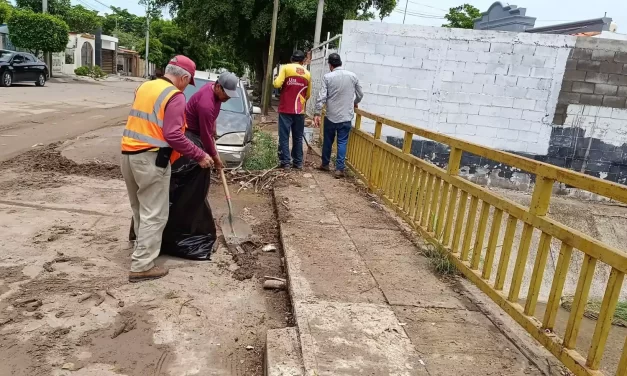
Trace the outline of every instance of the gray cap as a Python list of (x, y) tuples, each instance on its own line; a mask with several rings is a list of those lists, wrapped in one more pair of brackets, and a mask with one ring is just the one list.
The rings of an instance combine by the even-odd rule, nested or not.
[(230, 72), (223, 72), (219, 77), (217, 82), (220, 84), (226, 94), (231, 98), (238, 98), (239, 96), (237, 89), (239, 82), (239, 78), (234, 74)]

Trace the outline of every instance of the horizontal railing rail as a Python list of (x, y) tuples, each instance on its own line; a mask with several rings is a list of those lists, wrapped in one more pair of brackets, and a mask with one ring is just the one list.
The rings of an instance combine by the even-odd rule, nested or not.
[[(462, 273), (475, 284), (576, 375), (604, 375), (599, 369), (627, 268), (627, 253), (546, 216), (555, 184), (559, 182), (622, 202), (627, 204), (627, 188), (621, 185), (509, 153), (485, 147), (356, 109), (357, 117), (350, 135), (347, 156), (347, 164), (370, 188), (426, 239), (444, 252)], [(459, 176), (463, 151), (514, 167), (535, 175), (535, 185), (529, 207), (523, 206)], [(576, 349), (577, 340), (598, 261), (611, 269), (588, 354), (585, 358)], [(577, 285), (563, 339), (554, 332), (564, 286), (573, 255), (577, 249), (584, 254)], [(410, 154), (414, 135), (450, 146), (448, 166), (444, 169)], [(542, 321), (534, 317), (552, 242), (559, 242), (560, 249)], [(532, 239), (536, 230), (540, 234), (527, 293), (523, 304), (519, 303), (525, 270), (530, 254)], [(381, 140), (383, 125), (405, 132), (401, 150)], [(627, 376), (627, 347), (625, 345), (615, 374)], [(362, 117), (375, 121), (374, 135), (361, 130)], [(518, 226), (523, 227), (518, 241), (516, 235)], [(497, 243), (503, 244), (497, 256)], [(514, 261), (512, 272), (507, 272)]]

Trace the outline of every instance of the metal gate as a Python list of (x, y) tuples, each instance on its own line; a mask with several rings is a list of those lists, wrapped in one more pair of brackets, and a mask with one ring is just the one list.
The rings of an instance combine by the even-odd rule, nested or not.
[(327, 59), (328, 55), (332, 53), (340, 53), (341, 49), (341, 33), (332, 38), (327, 37), (327, 40), (311, 50), (312, 56), (309, 66), (309, 70), (311, 74), (311, 86), (312, 84), (311, 98), (307, 101), (306, 110), (307, 115), (313, 116), (314, 114), (315, 103), (320, 90), (323, 76), (330, 71), (328, 66)]

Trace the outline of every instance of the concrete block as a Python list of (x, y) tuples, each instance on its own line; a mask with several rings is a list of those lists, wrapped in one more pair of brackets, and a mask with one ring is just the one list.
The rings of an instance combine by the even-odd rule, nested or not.
[[(441, 121), (438, 125), (437, 130), (438, 132), (443, 133), (449, 135), (454, 135), (456, 134), (457, 124), (446, 123)], [(464, 126), (466, 125), (461, 125)]]
[(436, 71), (439, 67), (439, 62), (435, 60), (423, 59), (422, 66), (421, 68), (425, 70), (429, 70)]
[(474, 41), (469, 41), (468, 44), (468, 51), (475, 52), (486, 52), (490, 51), (490, 43), (488, 42)]
[(394, 54), (395, 56), (404, 57), (413, 57), (414, 55), (414, 49), (413, 47), (401, 46), (396, 46), (394, 49)]
[(424, 61), (420, 58), (405, 58), (402, 63), (402, 66), (406, 68), (417, 69), (421, 68)]
[(534, 122), (541, 122), (545, 115), (545, 113), (543, 112), (527, 110), (523, 110), (522, 115), (522, 120), (526, 120)]
[(522, 87), (505, 87), (505, 96), (509, 97), (518, 98), (523, 98), (526, 96), (527, 92), (529, 89)]
[(389, 45), (396, 46), (405, 46), (407, 38), (407, 37), (399, 35), (391, 35), (387, 34), (385, 43)]
[(475, 79), (475, 74), (465, 72), (461, 71), (455, 71), (453, 75), (453, 80), (454, 82), (465, 83), (473, 83), (474, 77)]
[[(413, 50), (413, 57), (420, 58), (429, 58), (431, 50), (427, 48), (421, 47), (415, 47)], [(439, 50), (434, 50), (437, 51)]]
[(495, 84), (495, 77), (497, 77), (493, 74), (482, 74), (478, 73), (480, 74), (474, 74), (474, 77), (473, 82), (479, 84), (488, 84), (490, 85)]
[(517, 65), (513, 65), (509, 67), (508, 75), (513, 76), (517, 76), (530, 77), (531, 67), (527, 66)]
[(500, 43), (492, 42), (490, 45), (490, 52), (504, 53), (508, 54), (513, 52), (513, 45), (510, 43)]
[(468, 62), (477, 62), (478, 60), (479, 53), (475, 52), (464, 51), (460, 51), (448, 50), (446, 56), (447, 60), (459, 61)]
[(385, 66), (390, 66), (401, 67), (403, 63), (404, 59), (404, 58), (396, 56), (391, 55), (387, 55), (384, 57), (383, 64)]
[(614, 61), (617, 62), (627, 63), (627, 52), (616, 52), (615, 56)]
[(475, 105), (491, 105), (493, 97), (491, 96), (481, 94), (477, 94), (471, 95), (466, 94), (465, 97), (465, 101), (459, 102), (462, 103), (466, 103), (470, 102), (470, 104)]
[(601, 62), (600, 68), (600, 72), (603, 73), (608, 73), (619, 74), (623, 73), (623, 68), (624, 64), (622, 63), (608, 62), (603, 61), (605, 62)]
[(438, 114), (438, 123), (447, 123), (447, 116), (450, 114), (446, 113), (443, 112)]
[(496, 137), (498, 138), (510, 140), (517, 140), (519, 137), (519, 131), (507, 128), (501, 128), (497, 130)]
[(614, 108), (613, 107), (612, 112), (610, 117), (614, 119), (627, 120), (627, 109)]
[(451, 113), (447, 114), (446, 122), (448, 123), (461, 124), (466, 124), (468, 119), (468, 115), (466, 114), (456, 114)]
[(559, 97), (559, 103), (579, 103), (581, 95), (580, 93), (562, 92), (560, 92)]
[(604, 96), (602, 100), (602, 105), (604, 106), (618, 108), (625, 108), (627, 105), (627, 101), (625, 97), (609, 96)]
[(479, 115), (484, 116), (500, 117), (501, 115), (501, 109), (500, 107), (488, 106), (480, 106), (479, 113)]
[(468, 124), (477, 126), (492, 127), (497, 127), (502, 126), (505, 124), (509, 124), (509, 119), (504, 119), (499, 117), (495, 117), (478, 115), (468, 115)]
[(532, 121), (526, 120), (510, 119), (508, 127), (510, 129), (521, 131), (528, 131), (532, 129), (533, 123)]
[(452, 92), (458, 92), (462, 91), (462, 85), (464, 85), (464, 84), (456, 82), (442, 82), (440, 86), (441, 91)]
[(375, 49), (375, 53), (378, 54), (384, 55), (384, 56), (388, 55), (392, 55), (394, 54), (395, 46), (390, 44), (378, 44)]
[(535, 67), (544, 67), (546, 59), (545, 57), (539, 56), (534, 56), (524, 55), (522, 59), (522, 64), (526, 66)]
[(490, 52), (492, 53), (480, 53), (478, 57), (478, 61), (483, 63), (496, 64), (500, 64), (503, 54), (498, 53), (494, 53)]
[(604, 84), (595, 84), (594, 93), (594, 94), (598, 94), (607, 95), (613, 96), (617, 94), (618, 86), (614, 85)]
[(428, 100), (416, 100), (416, 104), (414, 106), (415, 109), (422, 110), (429, 110), (430, 108), (430, 104)]
[(608, 77), (607, 83), (609, 84), (618, 85), (622, 85), (627, 86), (627, 73), (625, 74), (609, 74)]
[(482, 93), (483, 89), (483, 84), (478, 84), (474, 83), (470, 84), (465, 84), (465, 83), (461, 85), (461, 92), (470, 93)]
[(465, 67), (466, 63), (465, 62), (461, 62), (453, 61), (446, 60), (446, 61), (441, 62), (443, 71), (444, 70), (456, 72), (454, 71), (465, 71)]
[(469, 49), (469, 42), (465, 40), (450, 40), (448, 45), (450, 50), (461, 51), (468, 51)]
[(627, 97), (627, 86), (619, 86), (616, 95), (622, 97)]
[(518, 77), (510, 76), (503, 76), (497, 75), (496, 78), (495, 84), (499, 86), (509, 87), (513, 87), (517, 85)]
[(449, 71), (445, 70), (446, 71), (441, 71), (440, 76), (441, 81), (445, 82), (448, 81), (452, 81), (453, 79), (453, 71)]
[(515, 44), (513, 49), (513, 53), (517, 54), (528, 55), (534, 55), (535, 52), (537, 47), (535, 45), (521, 44)]
[(483, 93), (488, 95), (497, 96), (501, 96), (505, 95), (505, 87), (496, 85), (492, 85), (486, 84), (487, 85), (483, 85)]
[(516, 86), (526, 88), (534, 89), (538, 89), (539, 87), (540, 79), (527, 77), (519, 77)]
[(586, 77), (586, 71), (574, 70), (566, 70), (564, 74), (564, 80), (573, 81), (584, 81)]
[(536, 103), (536, 101), (531, 99), (526, 99), (516, 98), (515, 100), (514, 98), (513, 108), (518, 109), (531, 110), (535, 109)]
[(585, 82), (598, 83), (607, 83), (609, 76), (608, 74), (604, 73), (591, 72), (587, 72), (586, 75)]
[(600, 49), (596, 49), (592, 51), (592, 54), (591, 59), (594, 60), (605, 61), (610, 62), (614, 61), (615, 56), (616, 52), (615, 51)]
[(465, 66), (464, 70), (467, 72), (474, 73), (486, 73), (487, 65), (487, 63), (470, 62), (466, 63), (465, 62)]
[(603, 101), (603, 95), (591, 94), (581, 94), (581, 96), (578, 103), (585, 104), (598, 106), (602, 105)]
[(531, 77), (540, 78), (552, 78), (553, 76), (553, 71), (555, 70), (548, 68), (543, 68), (533, 67), (531, 71)]
[(442, 102), (440, 105), (440, 109), (442, 112), (449, 113), (460, 113), (460, 104), (458, 103), (454, 103)]
[(549, 91), (545, 90), (529, 89), (528, 88), (526, 93), (525, 98), (529, 99), (533, 99), (539, 101), (545, 101), (548, 99), (549, 95)]
[(416, 99), (406, 98), (397, 98), (396, 103), (397, 106), (401, 108), (414, 108), (416, 104)]
[(264, 376), (304, 376), (305, 373), (298, 332), (294, 326), (280, 329), (269, 329), (266, 334), (265, 371)]
[(574, 70), (576, 69), (577, 61), (578, 60), (572, 59), (568, 59), (566, 65), (565, 69), (568, 70)]
[(346, 61), (349, 62), (356, 62), (361, 63), (365, 62), (365, 54), (360, 52), (348, 52), (346, 55)]
[(573, 50), (572, 48), (572, 53), (571, 57), (574, 59), (585, 60), (590, 60), (592, 57), (592, 53), (593, 53), (592, 49), (574, 48)]
[(498, 61), (499, 64), (510, 65), (520, 65), (522, 62), (524, 55), (514, 54), (501, 54)]
[(444, 101), (452, 103), (467, 103), (469, 100), (469, 98), (475, 97), (478, 95), (474, 95), (470, 96), (467, 94), (455, 92), (442, 92), (442, 101)]
[(464, 114), (472, 115), (476, 115), (479, 114), (480, 108), (480, 106), (476, 105), (462, 103), (461, 105), (460, 103), (459, 111)]
[[(446, 59), (447, 55), (447, 50), (441, 49), (442, 48), (439, 48), (435, 49), (429, 50), (427, 58), (431, 59), (432, 60), (437, 60)], [(448, 60), (443, 60), (446, 61)]]
[(600, 72), (601, 62), (599, 61), (583, 60), (579, 60), (577, 64), (577, 70), (580, 70), (594, 72)]
[[(538, 89), (543, 90), (549, 90), (552, 88), (553, 80), (551, 79), (543, 78), (539, 80)], [(559, 81), (555, 86), (556, 92), (559, 92)]]
[(581, 93), (586, 93), (590, 94), (594, 93), (595, 88), (595, 84), (586, 82), (573, 82), (572, 85), (572, 92)]
[(537, 46), (534, 54), (535, 56), (550, 57), (556, 57), (558, 54), (559, 48), (555, 47), (541, 46)]
[(368, 64), (379, 65), (383, 64), (384, 59), (384, 55), (380, 54), (366, 54), (365, 53), (364, 62)]
[(524, 110), (513, 108), (501, 108), (501, 117), (507, 118), (510, 119), (521, 119), (522, 117), (522, 111)]
[(528, 142), (533, 143), (537, 142), (539, 137), (539, 133), (528, 131), (520, 131), (519, 134), (518, 141), (524, 141)]
[(492, 100), (492, 104), (493, 106), (502, 107), (512, 107), (514, 103), (514, 98), (508, 97), (494, 97)]
[(460, 136), (467, 135), (473, 135), (477, 134), (477, 126), (469, 124), (465, 124), (465, 125), (456, 127), (456, 135), (462, 135)]
[(498, 64), (494, 64), (491, 63), (486, 65), (485, 73), (491, 74), (502, 75), (507, 75), (509, 70), (509, 66), (505, 65)]

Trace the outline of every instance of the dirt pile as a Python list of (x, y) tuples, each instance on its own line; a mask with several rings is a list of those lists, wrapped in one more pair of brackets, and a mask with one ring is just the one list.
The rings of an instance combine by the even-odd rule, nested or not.
[(77, 175), (100, 178), (111, 179), (122, 179), (120, 168), (118, 165), (109, 163), (97, 163), (93, 162), (81, 163), (77, 163), (63, 156), (58, 148), (62, 143), (53, 143), (45, 146), (36, 147), (25, 153), (6, 162), (4, 168), (12, 168), (19, 171), (34, 172), (41, 172), (45, 173), (54, 172), (60, 173), (66, 175)]

